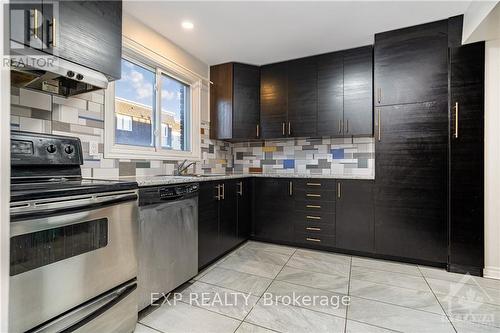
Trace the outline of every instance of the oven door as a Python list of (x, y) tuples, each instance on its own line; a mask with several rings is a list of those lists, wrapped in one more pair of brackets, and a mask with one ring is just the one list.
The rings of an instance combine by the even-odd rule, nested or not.
[(41, 200), (34, 202), (18, 202), (11, 204), (10, 270), (9, 331), (14, 332), (26, 331), (68, 311), (136, 277), (137, 273), (137, 192), (133, 191), (111, 193)]

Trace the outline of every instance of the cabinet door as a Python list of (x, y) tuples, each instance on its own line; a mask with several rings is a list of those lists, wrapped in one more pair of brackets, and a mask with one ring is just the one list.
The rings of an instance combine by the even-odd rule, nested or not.
[(242, 179), (237, 182), (238, 200), (237, 199), (238, 219), (238, 239), (240, 242), (245, 240), (249, 238), (251, 230), (252, 212), (252, 186), (253, 182), (252, 179)]
[(62, 58), (99, 71), (105, 74), (112, 79), (119, 79), (121, 75), (122, 27), (122, 1), (58, 1), (59, 15), (58, 33), (59, 39), (54, 49), (58, 54)]
[(448, 43), (447, 36), (448, 24), (446, 20), (436, 22), (388, 32), (375, 35), (374, 61), (375, 101), (376, 105), (391, 105), (407, 103), (416, 103), (436, 100), (436, 96), (442, 96), (446, 99), (448, 79)]
[(9, 4), (10, 40), (21, 45), (10, 45), (14, 50), (17, 47), (27, 46), (33, 48), (42, 49), (43, 45), (43, 8), (41, 0), (33, 1), (12, 0)]
[(336, 52), (317, 57), (318, 93), (317, 136), (330, 136), (339, 137), (343, 136), (343, 64), (343, 56), (341, 52)]
[(336, 215), (336, 247), (356, 251), (367, 252), (369, 253), (374, 252), (374, 217), (373, 194), (373, 181), (357, 180), (339, 180), (337, 184)]
[(312, 57), (288, 61), (288, 118), (287, 135), (295, 137), (310, 137), (316, 135), (317, 119), (317, 80), (316, 59)]
[(376, 253), (408, 258), (436, 263), (447, 263), (447, 166), (448, 120), (447, 103), (428, 102), (424, 103), (382, 107), (377, 108), (377, 120), (376, 137), (375, 162), (376, 176), (374, 197), (375, 201), (375, 241)]
[(451, 135), (450, 168), (450, 239), (449, 270), (462, 273), (481, 275), (484, 264), (484, 102), (484, 42), (480, 42), (450, 49), (451, 61), (451, 100), (450, 131)]
[(286, 136), (287, 108), (287, 63), (278, 63), (261, 67), (261, 76), (260, 97), (261, 103), (260, 108), (261, 138), (278, 138)]
[(220, 202), (220, 209), (219, 213), (220, 225), (220, 245), (219, 254), (223, 254), (238, 244), (237, 215), (237, 188), (235, 180), (229, 180), (221, 183), (222, 187), (222, 198)]
[(372, 45), (354, 49), (344, 52), (344, 134), (347, 136), (369, 136), (373, 135), (373, 55)]
[(210, 67), (210, 80), (214, 83), (210, 85), (210, 139), (231, 139), (233, 135), (233, 129), (232, 125), (233, 121), (233, 63), (227, 63)]
[(219, 251), (219, 205), (217, 183), (213, 182), (201, 182), (200, 186), (198, 206), (198, 259), (198, 266), (201, 267), (205, 266), (217, 258)]
[(294, 208), (293, 193), (293, 186), (289, 180), (284, 179), (266, 178), (256, 178), (254, 184), (254, 197), (255, 203), (253, 221), (253, 236), (260, 239), (265, 240), (283, 242), (291, 241), (293, 236), (293, 222), (292, 217)]
[(259, 125), (260, 115), (260, 68), (256, 66), (252, 66), (243, 64), (234, 64), (233, 71), (233, 131), (232, 139), (253, 139), (258, 138), (257, 126)]

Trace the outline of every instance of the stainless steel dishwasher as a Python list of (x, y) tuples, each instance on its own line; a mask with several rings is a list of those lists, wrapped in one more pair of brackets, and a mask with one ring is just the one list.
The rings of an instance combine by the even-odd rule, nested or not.
[(199, 183), (195, 183), (139, 188), (139, 212), (140, 216), (139, 231), (138, 283), (139, 303), (139, 311), (150, 305), (152, 301), (163, 293), (167, 293), (186, 282), (197, 274), (198, 270), (198, 197)]

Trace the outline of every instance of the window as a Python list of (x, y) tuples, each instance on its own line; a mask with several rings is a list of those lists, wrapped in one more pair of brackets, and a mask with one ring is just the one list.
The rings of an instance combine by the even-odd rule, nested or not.
[[(208, 81), (204, 82), (194, 73), (169, 61), (150, 50), (144, 49), (139, 45), (130, 43), (132, 49), (127, 49), (123, 51), (124, 56), (121, 63), (122, 74), (121, 79), (111, 83), (106, 91), (105, 120), (105, 147), (104, 152), (106, 158), (138, 158), (166, 160), (184, 158), (194, 160), (200, 159), (200, 111), (202, 91), (203, 86), (208, 101)], [(127, 48), (127, 39), (123, 46)]]

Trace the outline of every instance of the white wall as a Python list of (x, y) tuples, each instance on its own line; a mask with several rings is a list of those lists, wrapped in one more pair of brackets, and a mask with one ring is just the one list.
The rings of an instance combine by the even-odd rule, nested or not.
[(484, 275), (488, 277), (492, 277), (500, 279), (500, 211), (499, 207), (500, 201), (500, 38), (495, 40), (486, 41), (485, 78), (485, 264)]
[[(10, 73), (7, 67), (1, 65), (0, 72), (0, 106), (2, 121), (0, 121), (0, 332), (7, 332), (8, 326), (8, 299), (9, 267), (9, 212), (10, 190)], [(4, 49), (4, 33), (7, 22), (0, 20), (0, 57), (7, 53)], [(6, 0), (0, 0), (0, 17), (5, 17), (4, 12)]]
[(124, 37), (134, 41), (143, 46), (153, 51), (168, 60), (190, 71), (204, 79), (201, 90), (201, 121), (209, 121), (209, 86), (208, 82), (209, 78), (209, 66), (172, 42), (154, 30), (146, 26), (130, 15), (123, 13), (122, 33)]

